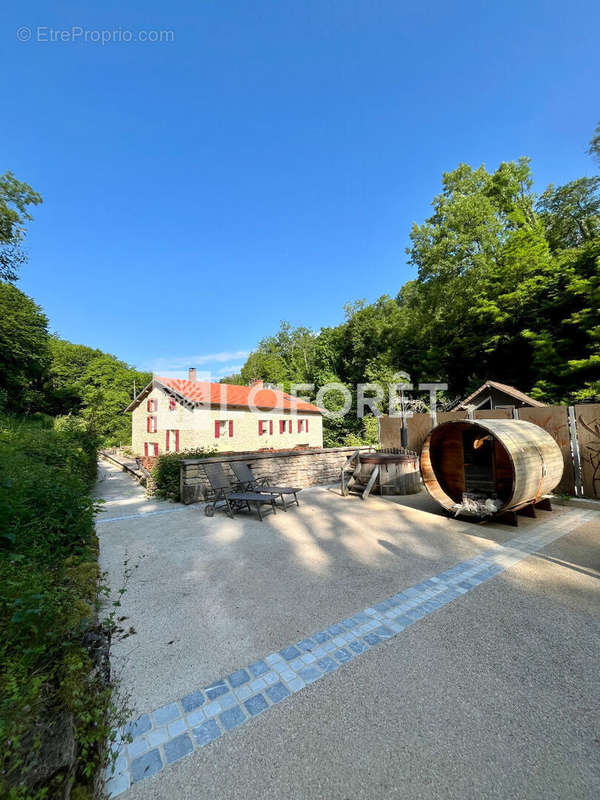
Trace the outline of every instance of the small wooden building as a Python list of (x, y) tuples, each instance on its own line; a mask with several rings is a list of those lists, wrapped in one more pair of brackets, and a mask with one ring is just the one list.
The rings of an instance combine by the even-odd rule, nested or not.
[(544, 407), (544, 403), (538, 401), (512, 386), (489, 380), (470, 395), (455, 406), (455, 409), (464, 409), (473, 408), (477, 410), (502, 409), (511, 409), (526, 407)]

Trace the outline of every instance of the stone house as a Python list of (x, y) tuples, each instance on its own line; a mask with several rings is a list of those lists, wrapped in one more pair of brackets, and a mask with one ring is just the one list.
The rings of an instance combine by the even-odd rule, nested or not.
[(177, 452), (203, 447), (224, 451), (242, 452), (269, 449), (289, 449), (302, 446), (320, 448), (323, 442), (322, 425), (322, 410), (314, 405), (257, 381), (248, 386), (204, 382), (196, 380), (196, 371), (190, 368), (188, 380), (155, 377), (126, 409), (132, 416), (132, 449), (137, 456), (154, 456), (169, 452)]

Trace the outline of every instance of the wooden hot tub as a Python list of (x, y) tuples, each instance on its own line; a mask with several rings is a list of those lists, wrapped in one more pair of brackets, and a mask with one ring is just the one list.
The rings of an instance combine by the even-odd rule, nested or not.
[(361, 494), (364, 500), (372, 492), (384, 495), (401, 495), (417, 493), (420, 489), (420, 478), (418, 462), (418, 457), (416, 453), (395, 451), (397, 452), (382, 452), (360, 453), (356, 462), (352, 466), (352, 475), (346, 486), (343, 477), (344, 470), (342, 470), (342, 493), (352, 492)]
[[(532, 507), (556, 487), (562, 477), (563, 457), (559, 446), (545, 430), (530, 422), (515, 420), (493, 420), (480, 419), (447, 422), (439, 425), (430, 432), (423, 446), (421, 457), (421, 473), (428, 492), (448, 512), (482, 517), (515, 512), (528, 506)], [(470, 496), (489, 500), (489, 509), (481, 513), (464, 509), (465, 498)]]

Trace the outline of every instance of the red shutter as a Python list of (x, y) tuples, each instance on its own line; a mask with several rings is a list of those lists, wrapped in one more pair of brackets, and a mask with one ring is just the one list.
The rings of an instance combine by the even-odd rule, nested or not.
[(168, 429), (166, 432), (166, 443), (165, 445), (167, 453), (169, 450), (169, 436), (170, 432)]
[(156, 458), (159, 454), (158, 449), (158, 443), (154, 443), (154, 455)]
[(285, 431), (285, 420), (280, 420), (280, 434), (283, 434)]
[(258, 435), (261, 436), (263, 435), (263, 425), (262, 420), (259, 420), (258, 423)]
[(175, 410), (176, 406), (176, 400), (173, 398), (171, 398), (169, 402), (169, 410), (171, 411)]
[(153, 419), (149, 416), (148, 418), (147, 416), (147, 432), (151, 432), (151, 419)]
[(308, 419), (306, 419), (305, 424), (305, 432), (308, 433)]
[(179, 452), (179, 430), (175, 430), (175, 452)]
[(154, 415), (152, 418), (151, 416), (152, 424), (152, 431), (150, 432), (157, 432), (157, 419)]
[(144, 443), (144, 454), (147, 459), (148, 456), (148, 443)]
[(270, 420), (269, 425), (269, 432), (271, 436), (273, 433), (273, 420)]
[(291, 435), (292, 431), (292, 421), (290, 418), (289, 423), (289, 432)]
[(152, 403), (151, 399), (148, 399), (147, 402), (147, 411), (150, 412), (152, 411)]
[(220, 426), (219, 421), (215, 421), (215, 438), (219, 438), (220, 436)]
[(233, 432), (234, 430), (234, 425), (233, 420), (230, 420), (229, 423), (229, 437), (232, 438), (234, 434)]
[(302, 421), (300, 420), (298, 420), (298, 434), (299, 432), (300, 434), (302, 425), (301, 426)]

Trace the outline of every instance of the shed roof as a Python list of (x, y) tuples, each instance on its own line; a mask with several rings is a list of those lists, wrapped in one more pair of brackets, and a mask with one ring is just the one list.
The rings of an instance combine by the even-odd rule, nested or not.
[(506, 394), (528, 405), (535, 407), (544, 407), (546, 404), (536, 400), (523, 392), (512, 386), (494, 381), (488, 380), (474, 392), (459, 403), (458, 408), (463, 408), (470, 404), (478, 395), (487, 389), (493, 388)]

